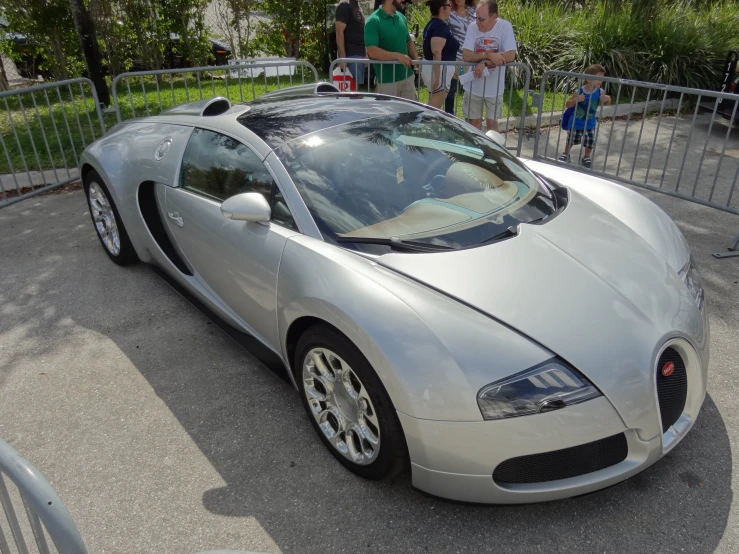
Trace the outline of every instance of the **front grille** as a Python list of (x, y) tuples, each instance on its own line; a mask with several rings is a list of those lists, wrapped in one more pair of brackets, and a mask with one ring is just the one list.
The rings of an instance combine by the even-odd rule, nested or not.
[(615, 465), (626, 459), (628, 452), (626, 436), (622, 433), (607, 438), (574, 447), (543, 453), (518, 457), (507, 460), (498, 465), (493, 474), (493, 479), (500, 483), (537, 483), (569, 478), (587, 474)]
[[(663, 433), (667, 431), (679, 418), (683, 413), (687, 395), (687, 374), (685, 364), (678, 352), (671, 348), (667, 348), (660, 357), (657, 366), (657, 390)], [(662, 368), (670, 362), (674, 363), (674, 372), (668, 376), (663, 375)]]

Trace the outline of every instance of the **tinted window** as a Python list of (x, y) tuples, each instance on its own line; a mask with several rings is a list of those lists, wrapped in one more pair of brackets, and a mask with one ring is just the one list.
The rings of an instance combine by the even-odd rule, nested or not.
[(298, 230), (294, 220), (281, 192), (274, 182), (273, 178), (261, 160), (248, 148), (234, 139), (221, 134), (201, 129), (195, 129), (188, 144), (183, 161), (181, 180), (181, 187), (216, 200), (221, 201), (237, 194), (249, 192), (257, 192), (263, 194), (272, 207), (272, 221), (293, 230)]
[(272, 221), (293, 230), (298, 230), (290, 211), (279, 188), (275, 187), (272, 212)]
[(233, 139), (224, 135), (196, 128), (189, 142), (184, 156), (181, 180), (182, 187), (221, 201), (237, 194), (248, 192), (258, 192), (263, 194), (267, 200), (271, 200), (273, 181), (272, 177), (260, 159), (244, 145)]

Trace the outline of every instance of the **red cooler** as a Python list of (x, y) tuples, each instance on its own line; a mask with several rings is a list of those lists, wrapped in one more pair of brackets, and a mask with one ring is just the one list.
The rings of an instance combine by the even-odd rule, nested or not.
[(337, 66), (333, 71), (332, 80), (339, 90), (342, 92), (356, 91), (356, 82), (348, 68), (342, 71), (340, 67)]

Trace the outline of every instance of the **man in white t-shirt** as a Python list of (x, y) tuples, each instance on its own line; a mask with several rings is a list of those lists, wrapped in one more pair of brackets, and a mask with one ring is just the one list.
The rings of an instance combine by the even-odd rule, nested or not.
[(498, 130), (497, 119), (501, 118), (505, 86), (505, 64), (515, 61), (517, 47), (511, 22), (498, 17), (498, 7), (495, 0), (479, 0), (476, 10), (474, 22), (469, 25), (463, 47), (463, 59), (467, 62), (479, 62), (474, 69), (474, 78), (464, 85), (465, 92), (463, 107), (463, 115), (474, 126), (480, 130), (484, 104), (487, 130)]

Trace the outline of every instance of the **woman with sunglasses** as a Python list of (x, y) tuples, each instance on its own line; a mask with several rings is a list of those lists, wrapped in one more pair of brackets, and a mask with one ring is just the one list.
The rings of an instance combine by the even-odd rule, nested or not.
[[(451, 0), (427, 0), (427, 4), (430, 9), (432, 17), (423, 30), (423, 51), (425, 60), (455, 62), (460, 45), (452, 33), (446, 22), (450, 15), (452, 10)], [(430, 93), (430, 105), (437, 108), (441, 108), (449, 92), (454, 72), (453, 65), (422, 65), (421, 74), (423, 80)]]
[[(462, 46), (465, 39), (468, 27), (475, 19), (475, 11), (474, 0), (451, 0), (453, 7), (447, 22), (453, 35), (457, 40), (460, 45), (456, 57), (457, 61), (462, 61), (463, 55)], [(445, 101), (445, 111), (451, 114), (455, 114), (455, 99), (458, 88), (460, 91), (458, 76), (463, 73), (465, 69), (469, 70), (473, 69), (459, 66), (453, 77), (449, 93)]]

